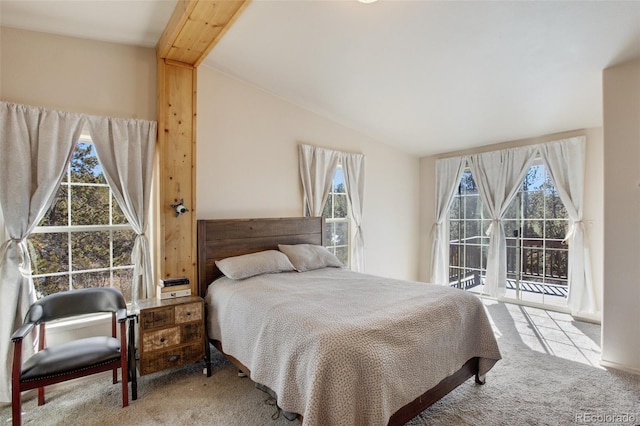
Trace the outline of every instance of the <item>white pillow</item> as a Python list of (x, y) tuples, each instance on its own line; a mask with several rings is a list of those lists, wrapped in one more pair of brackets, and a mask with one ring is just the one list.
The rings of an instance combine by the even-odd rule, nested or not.
[(281, 252), (274, 250), (265, 251), (238, 256), (226, 258), (222, 260), (215, 261), (215, 263), (222, 273), (229, 278), (237, 280), (267, 273), (287, 272), (295, 270), (288, 257)]
[(343, 267), (344, 265), (338, 260), (336, 256), (323, 246), (308, 244), (298, 244), (296, 245), (278, 245), (279, 250), (285, 253), (297, 271), (302, 272), (328, 267)]

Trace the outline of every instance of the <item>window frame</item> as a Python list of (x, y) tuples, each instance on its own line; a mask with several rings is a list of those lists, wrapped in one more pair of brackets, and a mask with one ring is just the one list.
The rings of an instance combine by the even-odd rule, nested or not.
[[(515, 217), (509, 216), (503, 218), (507, 247), (507, 280), (515, 282), (515, 297), (506, 296), (505, 299), (521, 302), (532, 302), (551, 307), (565, 306), (567, 301), (566, 292), (561, 304), (549, 299), (552, 295), (541, 292), (541, 302), (531, 300), (533, 293), (529, 296), (520, 282), (552, 286), (564, 286), (567, 293), (569, 289), (568, 274), (568, 262), (564, 274), (552, 275), (553, 271), (547, 274), (550, 256), (564, 256), (568, 259), (568, 246), (560, 247), (564, 241), (564, 234), (561, 238), (548, 232), (551, 221), (561, 226), (563, 221), (566, 229), (570, 220), (555, 188), (545, 188), (545, 182), (550, 179), (547, 168), (541, 157), (537, 156), (527, 172), (534, 167), (543, 167), (545, 173), (536, 179), (542, 179), (535, 188), (524, 190), (524, 178), (515, 197), (507, 211), (515, 210)], [(476, 187), (476, 193), (462, 193), (464, 174), (454, 195), (448, 216), (447, 225), (450, 251), (453, 243), (459, 247), (462, 245), (462, 255), (458, 254), (456, 265), (452, 263), (453, 256), (451, 251), (448, 256), (450, 285), (464, 289), (471, 289), (479, 284), (480, 294), (484, 294), (483, 278), (486, 273), (486, 261), (483, 250), (488, 250), (489, 240), (484, 234), (484, 221), (490, 221), (485, 216), (485, 208), (480, 206), (478, 217), (467, 218), (466, 198), (475, 195), (482, 204)], [(480, 244), (468, 244), (480, 247), (480, 268), (467, 267), (467, 244), (458, 243), (466, 238), (465, 223), (469, 220), (480, 222)], [(541, 217), (525, 217), (525, 193), (533, 194), (537, 192), (542, 200)], [(537, 268), (540, 274), (528, 273), (524, 269), (526, 250), (535, 251), (535, 256), (540, 259)], [(549, 217), (548, 198), (550, 194), (561, 203), (565, 212), (563, 217)], [(524, 236), (526, 224), (540, 224), (540, 236)], [(481, 280), (475, 279), (475, 283), (469, 283), (467, 271), (478, 271)], [(457, 239), (452, 241), (452, 226), (461, 225), (462, 231), (458, 230)], [(513, 270), (508, 269), (515, 258), (511, 255), (514, 249), (517, 260)], [(534, 243), (525, 246), (526, 240), (537, 240), (541, 242), (539, 246)], [(458, 217), (452, 217), (456, 201), (458, 210)], [(469, 167), (465, 167), (464, 172), (473, 178)], [(513, 224), (518, 232), (517, 236), (512, 235)], [(454, 276), (458, 277), (457, 283), (450, 278)], [(517, 208), (512, 206), (517, 202)], [(457, 276), (451, 273), (457, 271)]]
[[(345, 185), (345, 192), (335, 192), (336, 184), (336, 178), (338, 175), (338, 170), (340, 170), (343, 176), (342, 183), (344, 186), (344, 174), (342, 164), (339, 163), (334, 173), (332, 180), (331, 188), (323, 212), (322, 216), (325, 221), (326, 225), (341, 223), (347, 223), (347, 240), (346, 244), (340, 244), (326, 245), (324, 246), (337, 256), (336, 251), (340, 248), (345, 248), (347, 253), (347, 261), (344, 265), (349, 268), (351, 267), (351, 258), (352, 236), (353, 224), (351, 210)], [(346, 202), (346, 217), (335, 217), (336, 196), (341, 196), (344, 195)], [(325, 217), (324, 214), (328, 203), (331, 203), (331, 217)]]
[[(58, 272), (32, 273), (34, 281), (39, 278), (58, 277), (68, 276), (67, 290), (74, 290), (74, 277), (83, 274), (103, 272), (109, 272), (109, 287), (114, 287), (114, 272), (131, 269), (132, 273), (135, 267), (133, 263), (125, 265), (114, 266), (114, 232), (121, 231), (135, 231), (125, 218), (126, 223), (114, 223), (114, 207), (115, 199), (111, 188), (105, 179), (105, 183), (96, 183), (74, 182), (71, 178), (72, 159), (66, 167), (66, 176), (55, 191), (66, 187), (67, 211), (66, 225), (36, 226), (29, 237), (46, 234), (66, 234), (67, 270)], [(108, 219), (109, 224), (87, 225), (72, 225), (72, 187), (85, 187), (108, 188)], [(80, 232), (90, 233), (95, 232), (108, 232), (109, 254), (108, 266), (84, 269), (73, 268), (73, 253), (72, 234)], [(74, 146), (74, 152), (80, 143), (93, 144), (93, 140), (84, 131)], [(36, 260), (32, 254), (32, 270), (37, 271), (35, 264)], [(124, 294), (128, 301), (130, 295)]]
[[(543, 284), (559, 284), (551, 281), (562, 281), (568, 289), (568, 265), (564, 278), (553, 278), (547, 276), (547, 254), (555, 252), (566, 251), (568, 257), (568, 248), (562, 249), (552, 247), (548, 247), (548, 242), (562, 244), (564, 241), (564, 236), (561, 238), (548, 237), (548, 222), (552, 221), (565, 222), (565, 229), (567, 229), (570, 220), (568, 216), (561, 218), (556, 217), (552, 218), (547, 217), (547, 195), (544, 189), (536, 188), (538, 189), (524, 191), (520, 188), (513, 202), (520, 204), (516, 210), (517, 214), (515, 219), (506, 219), (516, 221), (518, 228), (519, 234), (516, 241), (516, 247), (520, 247), (518, 261), (520, 266), (523, 264), (525, 255), (525, 249), (534, 249), (542, 252), (542, 273), (539, 282)], [(543, 214), (542, 217), (525, 217), (524, 213), (525, 203), (525, 192), (533, 193), (534, 191), (538, 191), (542, 193), (542, 200), (543, 204), (542, 209)], [(529, 223), (534, 223), (539, 221), (542, 225), (542, 235), (539, 237), (528, 237), (524, 235), (525, 225)], [(533, 239), (542, 241), (542, 247), (530, 246), (524, 246), (523, 242), (528, 239)], [(529, 280), (536, 275), (532, 274), (526, 274), (521, 267), (519, 271), (515, 271), (520, 275), (519, 280)], [(538, 166), (543, 166), (547, 175), (546, 165), (543, 162), (541, 157), (536, 157), (530, 168)], [(507, 243), (507, 251), (510, 247), (508, 241), (516, 237), (506, 235)]]
[[(485, 251), (488, 251), (489, 242), (489, 238), (484, 236), (482, 231), (486, 229), (490, 220), (485, 216), (485, 210), (476, 185), (476, 193), (461, 192), (462, 186), (462, 178), (458, 185), (458, 189), (454, 195), (452, 203), (457, 199), (459, 204), (459, 216), (455, 220), (459, 228), (457, 241), (458, 251), (458, 258), (465, 260), (462, 266), (458, 265), (451, 265), (451, 253), (449, 253), (449, 277), (451, 277), (451, 269), (463, 272), (464, 277), (463, 280), (458, 279), (458, 283), (457, 288), (466, 289), (466, 271), (477, 271), (480, 276), (474, 278), (477, 284), (479, 277), (486, 275), (486, 255)], [(478, 222), (480, 233), (476, 238), (480, 238), (480, 242), (473, 244), (459, 243), (466, 240), (466, 225), (467, 221), (471, 221)], [(480, 264), (478, 268), (474, 267), (468, 267), (466, 261), (467, 257), (467, 246), (478, 247), (480, 251)], [(479, 217), (471, 218), (467, 218), (467, 199), (470, 197), (475, 197), (480, 206), (479, 211)], [(448, 247), (450, 252), (452, 246), (451, 237), (451, 214), (452, 208), (450, 208), (447, 224), (449, 243)], [(463, 175), (467, 173), (473, 179), (469, 166), (464, 169)], [(462, 248), (462, 255), (459, 254)]]

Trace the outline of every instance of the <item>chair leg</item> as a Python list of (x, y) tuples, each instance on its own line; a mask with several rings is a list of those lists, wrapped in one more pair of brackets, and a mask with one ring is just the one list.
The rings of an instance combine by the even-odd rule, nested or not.
[(113, 380), (113, 384), (116, 384), (118, 380), (117, 377), (117, 368), (115, 368), (112, 370)]
[(18, 387), (12, 386), (12, 426), (21, 426), (21, 393)]
[[(46, 343), (45, 341), (46, 337), (46, 331), (45, 322), (40, 322), (38, 329), (38, 350), (41, 351), (45, 349)], [(38, 387), (38, 405), (40, 406), (45, 404), (44, 386)]]
[(123, 407), (127, 407), (129, 405), (128, 386), (127, 373), (123, 368), (122, 373), (122, 391), (123, 403)]
[(38, 405), (40, 406), (45, 404), (45, 397), (44, 386), (38, 388)]
[(21, 426), (21, 394), (20, 381), (22, 362), (22, 339), (14, 341), (14, 348), (12, 366), (11, 384), (12, 394), (12, 422), (13, 426)]

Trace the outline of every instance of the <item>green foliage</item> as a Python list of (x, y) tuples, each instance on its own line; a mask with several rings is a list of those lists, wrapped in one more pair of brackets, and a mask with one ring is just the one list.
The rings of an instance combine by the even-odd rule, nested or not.
[[(36, 276), (34, 281), (38, 295), (45, 295), (72, 288), (112, 286), (120, 288), (130, 294), (131, 282), (131, 270), (113, 271), (113, 284), (109, 270), (73, 274), (70, 283), (68, 274), (38, 277), (37, 274), (51, 274), (69, 272), (69, 262), (74, 272), (92, 269), (111, 268), (111, 244), (113, 248), (113, 266), (126, 266), (131, 265), (130, 255), (135, 237), (133, 230), (102, 230), (98, 231), (34, 233), (29, 239), (33, 271)], [(94, 149), (92, 144), (79, 142), (76, 146), (69, 167), (69, 173), (63, 180), (52, 205), (39, 224), (40, 227), (57, 226), (67, 227), (72, 226), (109, 225), (109, 211), (111, 202), (113, 224), (127, 224), (126, 218), (111, 195)]]

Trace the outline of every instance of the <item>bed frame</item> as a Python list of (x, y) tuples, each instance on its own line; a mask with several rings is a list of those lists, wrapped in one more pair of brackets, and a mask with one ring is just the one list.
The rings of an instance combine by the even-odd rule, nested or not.
[[(325, 226), (322, 218), (270, 218), (266, 219), (236, 219), (214, 220), (198, 220), (198, 292), (200, 296), (205, 297), (208, 285), (222, 274), (215, 265), (215, 261), (228, 257), (277, 248), (277, 244), (310, 244), (323, 245)], [(474, 375), (476, 383), (483, 384), (484, 380), (478, 377), (478, 358), (471, 358), (460, 369), (414, 400), (397, 411), (389, 420), (389, 425), (403, 425)], [(250, 371), (232, 356), (225, 354), (230, 361), (243, 372), (250, 376)], [(213, 345), (224, 354), (222, 342), (210, 340)]]

